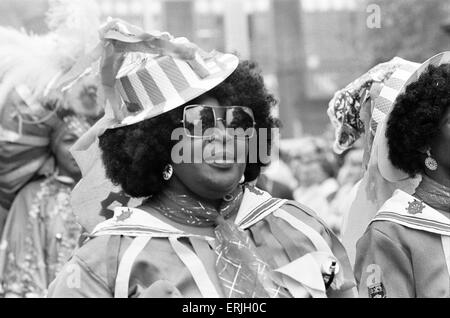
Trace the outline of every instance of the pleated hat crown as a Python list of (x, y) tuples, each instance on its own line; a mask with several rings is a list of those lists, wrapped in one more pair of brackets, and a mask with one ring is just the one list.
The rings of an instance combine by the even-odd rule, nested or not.
[(195, 52), (194, 59), (181, 59), (176, 56), (135, 53), (129, 53), (126, 57), (124, 62), (116, 77), (116, 89), (122, 99), (123, 103), (120, 109), (124, 118), (119, 126), (129, 125), (154, 117), (171, 110), (207, 92), (225, 80), (236, 68), (238, 64), (238, 58), (231, 54), (223, 54), (216, 51), (207, 54), (201, 51)]

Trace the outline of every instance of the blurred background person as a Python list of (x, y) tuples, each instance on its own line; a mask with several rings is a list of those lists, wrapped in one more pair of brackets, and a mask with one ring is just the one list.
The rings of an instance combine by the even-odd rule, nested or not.
[(54, 160), (53, 172), (46, 176), (35, 177), (18, 192), (9, 210), (1, 241), (0, 264), (0, 272), (1, 294), (5, 297), (43, 297), (49, 284), (76, 247), (82, 231), (81, 227), (78, 223), (70, 205), (70, 198), (71, 190), (81, 176), (80, 170), (69, 151), (70, 147), (89, 129), (90, 124), (88, 119), (62, 107), (53, 105), (61, 108), (54, 113), (53, 117), (45, 121), (45, 128), (49, 128), (50, 138), (49, 152)]
[(87, 69), (74, 81), (65, 82), (64, 76), (85, 51), (91, 49), (88, 36), (83, 32), (84, 28), (98, 27), (92, 5), (87, 2), (58, 1), (53, 3), (48, 16), (48, 24), (51, 30), (48, 34), (37, 36), (10, 28), (0, 28), (0, 38), (3, 44), (0, 48), (0, 195), (6, 223), (1, 235), (0, 252), (0, 295), (6, 297), (41, 297), (45, 295), (48, 284), (52, 281), (61, 266), (70, 256), (76, 246), (82, 229), (78, 223), (70, 205), (70, 191), (81, 176), (80, 171), (69, 150), (72, 144), (86, 132), (100, 114), (97, 101), (97, 77)]
[(289, 159), (287, 152), (280, 150), (279, 139), (275, 137), (274, 140), (273, 153), (277, 153), (277, 156), (274, 155), (269, 166), (262, 169), (261, 173), (257, 180), (257, 187), (270, 193), (272, 196), (284, 199), (293, 200), (293, 192), (297, 184), (297, 182), (288, 163)]
[(284, 183), (271, 179), (267, 174), (263, 173), (258, 177), (256, 185), (257, 187), (270, 193), (272, 196), (280, 198), (289, 200), (293, 200), (293, 192), (289, 186)]
[(363, 160), (363, 149), (359, 148), (348, 150), (344, 155), (344, 162), (338, 172), (336, 179), (338, 185), (338, 189), (335, 194), (330, 203), (330, 208), (329, 213), (328, 224), (339, 237), (342, 238), (343, 223), (349, 211), (352, 202), (349, 198), (355, 185), (362, 178), (363, 174), (362, 164)]
[(307, 206), (314, 210), (318, 215), (322, 219), (329, 225), (330, 217), (330, 204), (339, 186), (335, 178), (338, 168), (336, 160), (326, 139), (318, 137), (306, 137), (295, 139), (284, 142), (283, 146), (289, 157), (289, 165), (297, 182), (293, 194), (294, 200)]

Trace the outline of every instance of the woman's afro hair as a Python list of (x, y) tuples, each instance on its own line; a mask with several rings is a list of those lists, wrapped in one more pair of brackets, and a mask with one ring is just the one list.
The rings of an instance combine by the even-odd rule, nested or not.
[[(107, 176), (115, 185), (120, 185), (127, 194), (133, 197), (147, 197), (158, 193), (163, 187), (165, 182), (162, 177), (162, 172), (165, 166), (171, 162), (171, 150), (176, 142), (171, 140), (172, 131), (177, 127), (181, 127), (181, 123), (184, 107), (178, 107), (173, 110), (129, 126), (107, 130), (100, 138), (100, 146)], [(271, 116), (271, 109), (277, 103), (274, 98), (266, 89), (256, 63), (248, 61), (241, 61), (237, 68), (225, 81), (206, 93), (206, 95), (217, 99), (221, 105), (240, 105), (250, 107), (253, 111), (255, 118), (257, 133), (259, 128), (268, 128), (268, 142), (270, 146), (272, 140), (271, 129), (279, 126), (279, 121)], [(246, 182), (254, 180), (259, 176), (261, 167), (265, 165), (258, 159), (258, 163), (247, 163), (245, 173)]]
[(439, 134), (439, 125), (440, 121), (450, 104), (450, 64), (443, 64), (439, 66), (430, 65), (424, 73), (420, 76), (418, 80), (407, 86), (405, 92), (398, 97), (387, 123), (386, 138), (387, 136), (389, 151), (389, 158), (394, 166), (402, 170), (407, 173), (412, 177), (419, 173), (423, 172), (425, 155), (424, 152), (430, 147), (432, 140)]

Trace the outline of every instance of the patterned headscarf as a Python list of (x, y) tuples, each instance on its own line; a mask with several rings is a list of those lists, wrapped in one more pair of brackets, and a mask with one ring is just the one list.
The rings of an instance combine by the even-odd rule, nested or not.
[(0, 204), (3, 208), (8, 209), (17, 191), (33, 178), (39, 175), (49, 175), (55, 172), (56, 168), (53, 155), (54, 147), (69, 130), (79, 138), (89, 129), (94, 118), (75, 113), (69, 106), (62, 103), (71, 102), (63, 97), (46, 101), (44, 105), (35, 106), (37, 110), (32, 110), (26, 100), (26, 88), (20, 87), (11, 91), (0, 113)]
[(383, 108), (382, 105), (373, 103), (377, 99), (384, 84), (397, 69), (404, 67), (417, 68), (419, 64), (396, 57), (391, 60), (377, 65), (348, 85), (344, 89), (337, 91), (329, 103), (327, 112), (331, 122), (335, 128), (335, 141), (333, 147), (334, 151), (339, 154), (352, 147), (355, 142), (360, 138), (362, 134), (366, 134), (366, 138), (365, 161), (367, 163), (370, 152), (372, 142), (375, 135), (377, 125), (383, 118), (378, 114), (385, 114), (389, 111)]

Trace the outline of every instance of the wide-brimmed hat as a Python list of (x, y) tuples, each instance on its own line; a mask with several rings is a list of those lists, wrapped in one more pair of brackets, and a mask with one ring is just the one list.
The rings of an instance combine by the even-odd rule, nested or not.
[(389, 158), (389, 150), (388, 141), (386, 137), (386, 133), (387, 123), (390, 117), (391, 112), (399, 96), (404, 93), (408, 85), (418, 80), (422, 73), (424, 73), (430, 65), (438, 66), (446, 63), (450, 63), (450, 50), (436, 55), (426, 61), (414, 70), (401, 68), (395, 72), (380, 92), (380, 96), (375, 101), (378, 114), (381, 118), (379, 128), (381, 130), (378, 136), (378, 165), (381, 175), (386, 179), (392, 182), (395, 182), (407, 179), (410, 177), (407, 173), (393, 166), (393, 165)]
[(132, 124), (158, 115), (171, 110), (207, 92), (225, 80), (236, 68), (238, 64), (238, 58), (231, 54), (224, 54), (217, 52), (201, 56), (197, 51), (192, 59), (184, 60), (176, 57), (165, 55), (159, 55), (139, 54), (138, 59), (131, 53), (127, 58), (117, 75), (116, 87), (123, 102), (121, 109), (124, 118), (117, 127)]
[(100, 29), (100, 43), (92, 52), (78, 62), (64, 79), (60, 80), (61, 86), (66, 81), (72, 80), (78, 76), (81, 71), (101, 58), (100, 71), (105, 97), (109, 102), (114, 113), (115, 122), (105, 129), (111, 129), (133, 124), (154, 117), (171, 110), (207, 92), (222, 82), (237, 68), (239, 61), (236, 55), (221, 53), (217, 51), (206, 52), (185, 38), (176, 38), (166, 32), (155, 31), (148, 33), (136, 26), (119, 19), (110, 19)]

